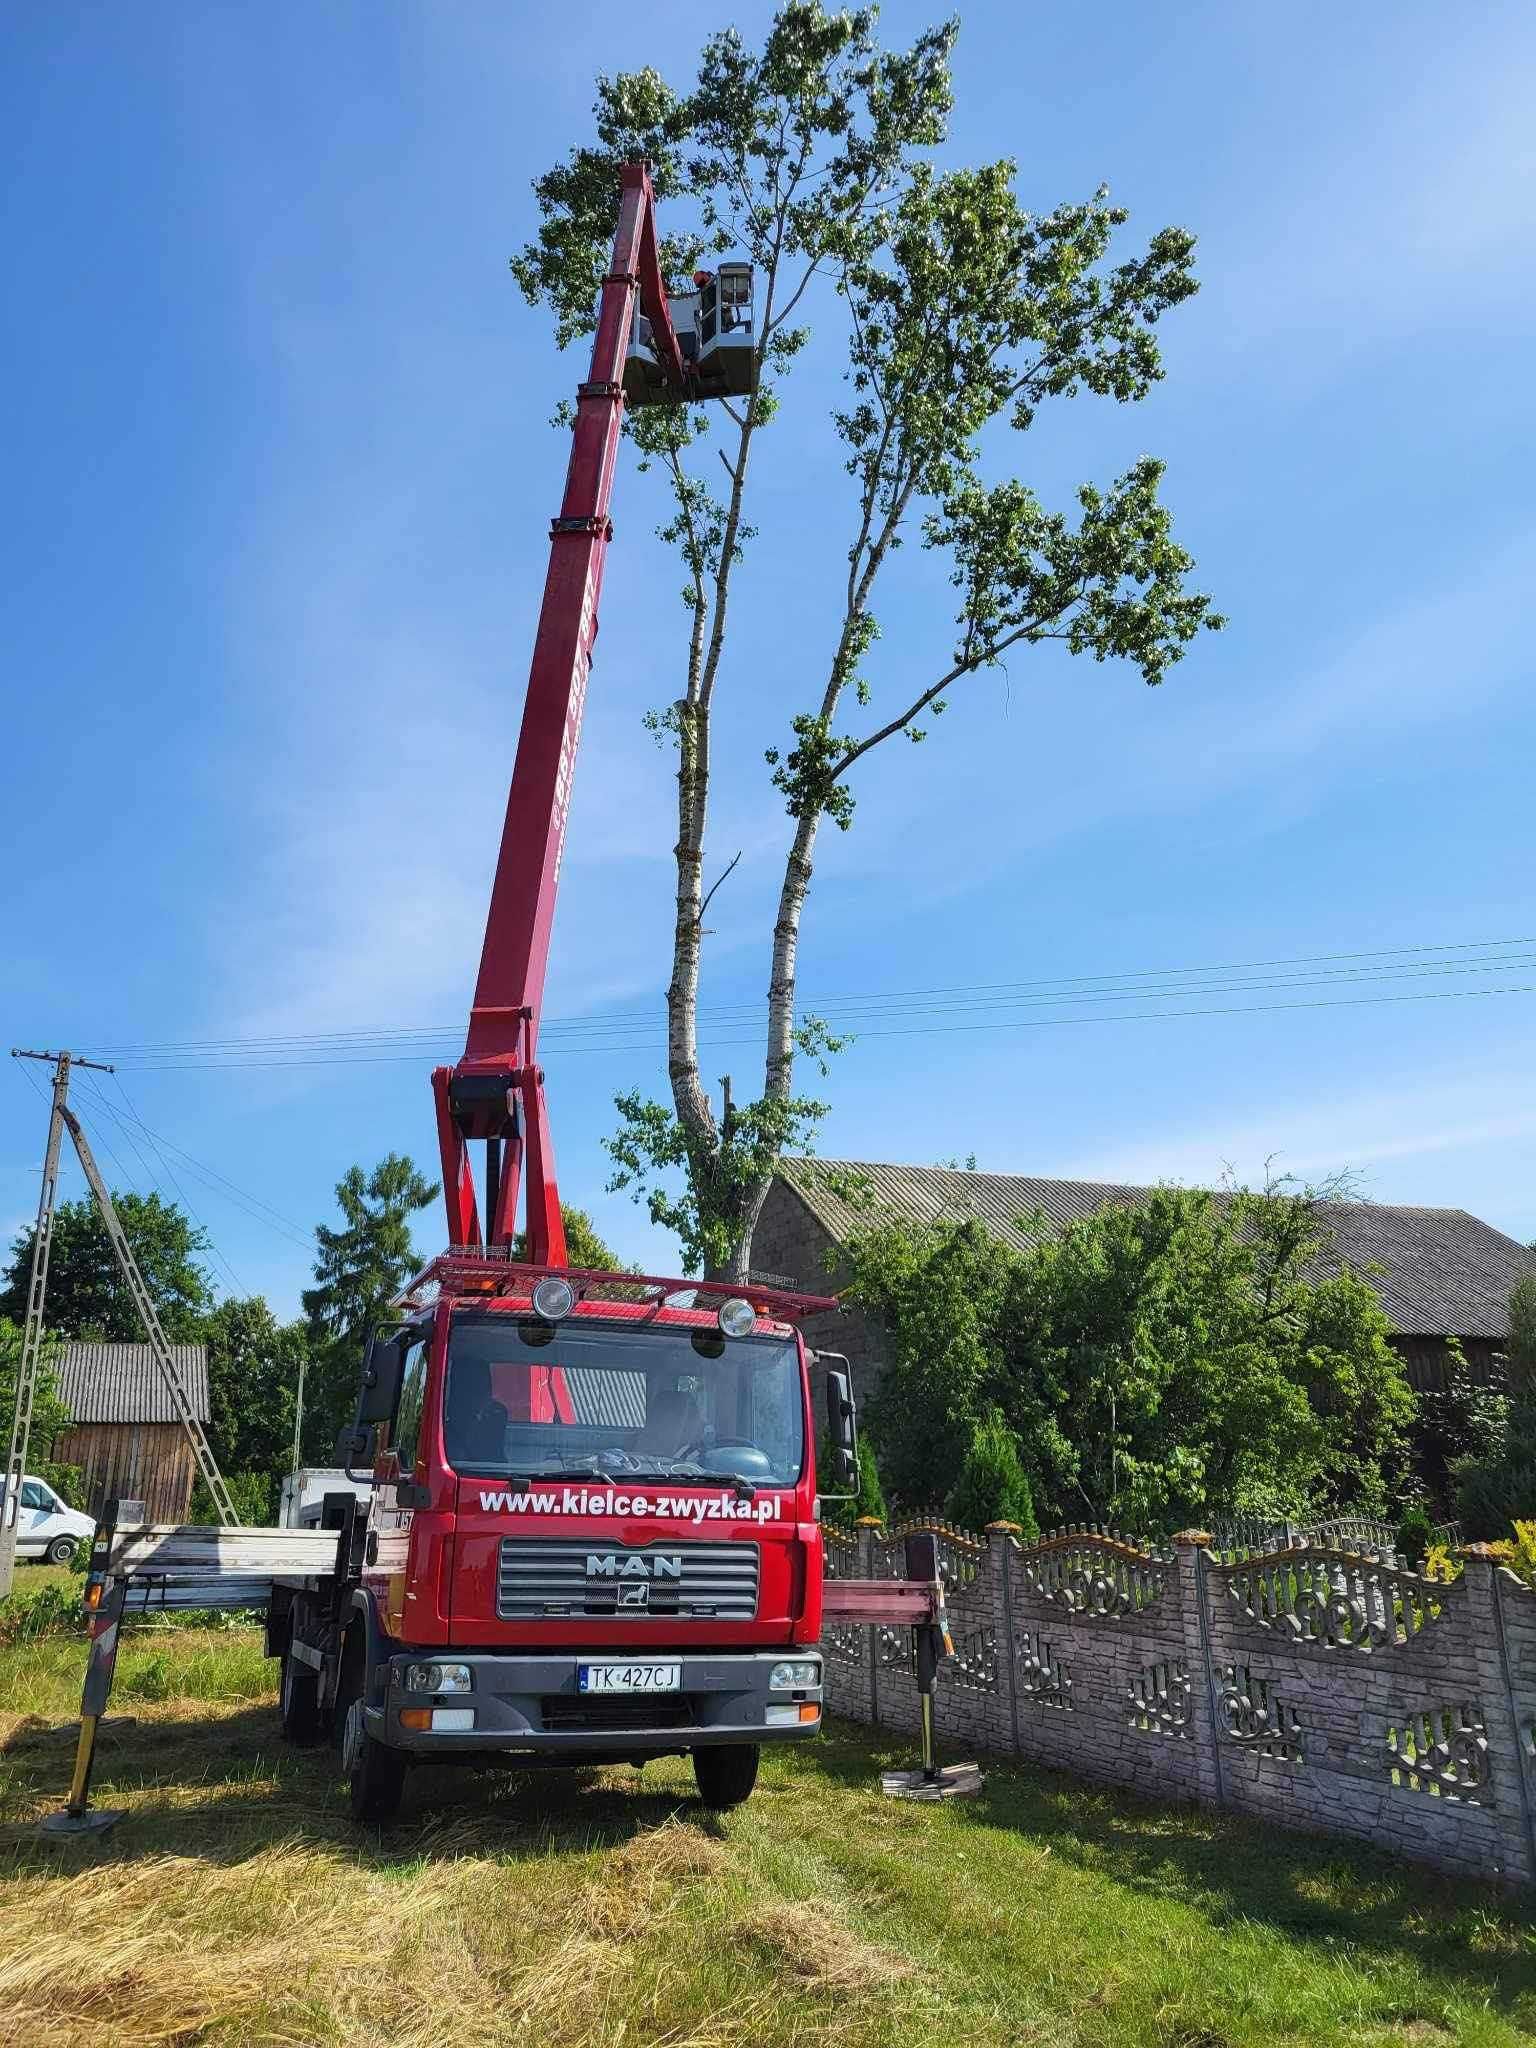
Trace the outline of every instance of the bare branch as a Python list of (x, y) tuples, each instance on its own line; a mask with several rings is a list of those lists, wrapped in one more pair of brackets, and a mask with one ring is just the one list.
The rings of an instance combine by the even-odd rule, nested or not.
[(742, 851), (737, 852), (704, 896), (700, 905), (698, 917), (701, 924), (714, 895), (738, 864), (742, 857)]

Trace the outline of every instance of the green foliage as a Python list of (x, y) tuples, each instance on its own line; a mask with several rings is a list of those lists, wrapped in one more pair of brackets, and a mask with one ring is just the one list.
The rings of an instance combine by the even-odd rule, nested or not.
[(224, 1475), (265, 1475), (275, 1482), (290, 1465), (297, 1390), (309, 1356), (310, 1334), (304, 1323), (280, 1324), (263, 1298), (225, 1300), (204, 1320), (203, 1339), (207, 1348), (210, 1401), (210, 1442)]
[[(1192, 236), (1165, 226), (1139, 248), (1121, 244), (1129, 216), (1104, 191), (1042, 211), (1025, 203), (1013, 161), (936, 168), (952, 104), (953, 20), (918, 35), (905, 50), (880, 47), (873, 8), (831, 13), (816, 0), (783, 0), (752, 46), (733, 28), (707, 39), (691, 83), (671, 84), (653, 69), (598, 79), (592, 136), (534, 183), (540, 227), (511, 266), (529, 302), (548, 306), (562, 347), (588, 330), (609, 257), (623, 163), (644, 156), (663, 204), (663, 270), (674, 279), (713, 255), (744, 254), (757, 268), (752, 391), (739, 405), (652, 405), (625, 418), (640, 470), (655, 473), (669, 501), (657, 532), (680, 562), (685, 617), (677, 695), (645, 723), (678, 757), (678, 906), (669, 992), (671, 1108), (630, 1091), (618, 1097), (614, 1179), (682, 1240), (686, 1264), (714, 1272), (742, 1267), (775, 1160), (808, 1142), (826, 1106), (794, 1090), (796, 1059), (824, 1060), (840, 1043), (794, 1010), (798, 938), (820, 821), (851, 828), (856, 764), (891, 738), (920, 742), (958, 684), (999, 666), (1011, 649), (1056, 642), (1072, 653), (1128, 661), (1153, 685), (1220, 616), (1188, 583), (1194, 566), (1159, 499), (1162, 465), (1148, 456), (1108, 483), (1080, 485), (1072, 514), (1049, 511), (998, 455), (997, 435), (1024, 435), (1047, 403), (1087, 392), (1128, 404), (1144, 398), (1163, 374), (1156, 326), (1195, 291)], [(746, 516), (752, 438), (774, 420), (820, 309), (834, 324), (824, 390), (840, 368), (848, 394), (826, 420), (852, 483), (846, 581), (808, 701), (773, 700), (780, 740), (764, 749), (770, 778), (794, 823), (776, 918), (762, 1094), (717, 1122), (698, 1072), (696, 1005), (702, 947), (713, 697), (727, 659), (729, 591), (754, 531)], [(857, 717), (876, 697), (877, 583), (892, 555), (913, 538), (940, 557), (959, 595), (950, 648), (902, 648), (897, 669), (906, 702), (871, 726)]]
[[(144, 1330), (121, 1276), (94, 1201), (89, 1197), (57, 1205), (50, 1254), (46, 1310), (49, 1327), (70, 1338), (118, 1342), (144, 1342)], [(112, 1191), (113, 1205), (170, 1342), (198, 1342), (201, 1320), (213, 1304), (213, 1289), (199, 1258), (209, 1250), (206, 1235), (175, 1205), (158, 1196)], [(20, 1323), (24, 1319), (36, 1226), (30, 1226), (16, 1236), (0, 1288), (0, 1314)]]
[[(867, 1434), (860, 1431), (857, 1442), (858, 1471), (856, 1488), (852, 1499), (823, 1499), (822, 1518), (829, 1526), (851, 1531), (860, 1520), (872, 1519), (884, 1523), (887, 1519), (887, 1510), (874, 1449)], [(830, 1442), (824, 1438), (817, 1452), (818, 1484), (824, 1488), (833, 1484)]]
[(946, 1517), (957, 1526), (979, 1532), (995, 1521), (1016, 1524), (1023, 1542), (1037, 1542), (1040, 1532), (1035, 1516), (1032, 1492), (1020, 1458), (1018, 1441), (997, 1408), (990, 1408), (977, 1424), (958, 1477), (943, 1506)]
[(0, 1605), (0, 1646), (32, 1641), (54, 1636), (83, 1635), (85, 1627), (80, 1580), (76, 1576), (46, 1572), (33, 1566), (19, 1571), (12, 1594)]
[(668, 1108), (636, 1091), (624, 1091), (614, 1101), (620, 1120), (618, 1131), (602, 1142), (616, 1165), (608, 1190), (631, 1192), (657, 1226), (673, 1232), (679, 1240), (684, 1271), (712, 1275), (727, 1270), (741, 1241), (742, 1204), (765, 1185), (781, 1152), (806, 1148), (827, 1104), (803, 1098), (763, 1097), (734, 1109), (711, 1146)]
[(1506, 1355), (1509, 1394), (1502, 1435), (1490, 1434), (1483, 1446), (1450, 1463), (1450, 1475), (1456, 1489), (1457, 1510), (1466, 1538), (1481, 1540), (1500, 1537), (1507, 1525), (1536, 1517), (1536, 1276), (1525, 1275), (1516, 1283), (1509, 1301), (1510, 1333)]
[[(581, 1208), (561, 1203), (561, 1215), (566, 1240), (567, 1262), (571, 1267), (599, 1271), (623, 1271), (623, 1262), (600, 1237), (589, 1213)], [(524, 1259), (527, 1255), (527, 1234), (519, 1232), (514, 1240), (513, 1258)]]
[(388, 1317), (391, 1305), (420, 1263), (411, 1241), (410, 1218), (441, 1191), (422, 1176), (408, 1158), (390, 1153), (367, 1174), (361, 1166), (351, 1167), (335, 1189), (343, 1220), (341, 1229), (317, 1224), (315, 1235), (320, 1248), (315, 1267), (315, 1285), (302, 1294), (312, 1361), (306, 1386), (303, 1443), (307, 1462), (328, 1463), (337, 1434), (354, 1413), (364, 1343), (370, 1330)]
[(1038, 1217), (1022, 1253), (991, 1239), (980, 1224), (877, 1223), (848, 1246), (852, 1299), (879, 1319), (889, 1336), (889, 1363), (869, 1414), (886, 1477), (904, 1504), (929, 1502), (955, 1485), (976, 1428), (995, 1407), (1017, 1439), (1037, 1510), (1052, 1524), (1094, 1516), (1153, 1530), (1224, 1511), (1299, 1515), (1343, 1504), (1379, 1514), (1400, 1468), (1413, 1403), (1374, 1291), (1351, 1272), (1308, 1277), (1327, 1245), (1326, 1203), (1273, 1190), (1224, 1196), (1164, 1187), (1137, 1208), (1109, 1208), (1053, 1233)]
[(1416, 1565), (1427, 1556), (1432, 1544), (1433, 1528), (1429, 1515), (1421, 1504), (1409, 1508), (1398, 1523), (1394, 1539), (1394, 1546), (1399, 1557), (1409, 1563)]
[[(276, 1520), (280, 1499), (282, 1475), (288, 1468), (288, 1454), (285, 1450), (281, 1466), (259, 1470), (223, 1470), (222, 1474), (240, 1523), (251, 1526), (271, 1526)], [(199, 1475), (194, 1484), (188, 1517), (192, 1523), (216, 1524), (220, 1517), (205, 1483)]]
[[(29, 1471), (54, 1487), (70, 1505), (79, 1505), (80, 1468), (52, 1462), (48, 1455), (58, 1437), (70, 1427), (72, 1417), (61, 1396), (53, 1367), (58, 1342), (46, 1334), (34, 1385), (32, 1420), (27, 1464)], [(8, 1442), (11, 1420), (14, 1415), (23, 1337), (22, 1326), (0, 1314), (0, 1425)]]
[(1448, 1520), (1458, 1514), (1456, 1472), (1470, 1464), (1486, 1465), (1501, 1454), (1508, 1434), (1510, 1405), (1507, 1373), (1500, 1365), (1488, 1378), (1473, 1374), (1458, 1338), (1448, 1338), (1444, 1384), (1421, 1391), (1417, 1396), (1419, 1411), (1413, 1433), (1414, 1472), (1439, 1514)]

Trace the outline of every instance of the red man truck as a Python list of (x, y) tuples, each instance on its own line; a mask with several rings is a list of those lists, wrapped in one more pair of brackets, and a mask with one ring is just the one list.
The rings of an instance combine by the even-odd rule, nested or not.
[[(347, 1462), (372, 1464), (371, 1489), (327, 1497), (319, 1516), (340, 1532), (334, 1572), (277, 1582), (269, 1617), (269, 1652), (282, 1657), (282, 1724), (296, 1741), (335, 1734), (359, 1818), (387, 1816), (414, 1761), (585, 1763), (691, 1753), (702, 1796), (725, 1807), (750, 1793), (763, 1740), (805, 1740), (820, 1726), (822, 1557), (807, 1352), (797, 1322), (836, 1303), (750, 1285), (597, 1274), (568, 1268), (536, 1042), (564, 834), (611, 526), (608, 514), (624, 406), (750, 397), (758, 372), (747, 264), (697, 275), (693, 292), (669, 299), (645, 166), (624, 169), (613, 257), (602, 287), (590, 375), (577, 389), (571, 460), (557, 518), (465, 1052), (433, 1077), (450, 1249), (406, 1293), (400, 1324), (371, 1342)], [(826, 1381), (836, 1484), (853, 1483), (853, 1415), (845, 1371)], [(519, 1187), (527, 1185), (525, 1257), (513, 1258)], [(483, 1206), (469, 1152), (484, 1144)]]
[[(691, 1754), (700, 1794), (712, 1806), (733, 1806), (752, 1791), (761, 1742), (805, 1740), (821, 1725), (821, 1552), (808, 1353), (795, 1318), (832, 1305), (809, 1297), (565, 1270), (538, 1272), (485, 1257), (446, 1255), (426, 1270), (437, 1299), (370, 1344), (359, 1424), (378, 1433), (372, 1496), (332, 1495), (311, 1518), (340, 1530), (336, 1573), (277, 1585), (268, 1615), (268, 1651), (282, 1660), (281, 1715), (290, 1740), (337, 1740), (356, 1818), (381, 1821), (394, 1811), (413, 1763), (588, 1764)], [(840, 1473), (852, 1467), (852, 1409), (841, 1359), (827, 1374), (829, 1428)]]

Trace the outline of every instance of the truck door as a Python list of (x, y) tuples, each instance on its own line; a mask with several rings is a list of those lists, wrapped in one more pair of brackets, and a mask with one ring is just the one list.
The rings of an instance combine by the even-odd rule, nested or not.
[(388, 1448), (377, 1470), (374, 1525), (377, 1541), (374, 1565), (385, 1577), (384, 1603), (388, 1632), (398, 1638), (407, 1634), (407, 1568), (410, 1531), (415, 1509), (400, 1502), (399, 1486), (412, 1483), (419, 1444), (429, 1352), (429, 1333), (424, 1333), (405, 1353), (398, 1413)]

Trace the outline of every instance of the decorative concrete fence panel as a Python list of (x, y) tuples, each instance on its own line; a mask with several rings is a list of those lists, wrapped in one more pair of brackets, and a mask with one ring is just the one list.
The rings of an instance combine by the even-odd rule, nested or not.
[[(935, 1528), (956, 1656), (941, 1669), (936, 1721), (948, 1745), (1018, 1755), (1143, 1792), (1254, 1812), (1280, 1825), (1350, 1834), (1447, 1870), (1536, 1882), (1536, 1595), (1474, 1546), (1456, 1583), (1434, 1583), (1398, 1565), (1389, 1553), (1370, 1555), (1311, 1542), (1217, 1559), (1199, 1531), (1179, 1536), (1161, 1553), (1095, 1527), (1065, 1531), (1025, 1548), (1001, 1525), (979, 1539), (939, 1524)], [(919, 1715), (908, 1631), (850, 1626), (831, 1629), (823, 1645), (831, 1710), (893, 1728), (916, 1729)], [(828, 1574), (835, 1577), (901, 1576), (904, 1534), (862, 1526), (854, 1537), (828, 1531)]]

